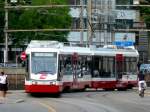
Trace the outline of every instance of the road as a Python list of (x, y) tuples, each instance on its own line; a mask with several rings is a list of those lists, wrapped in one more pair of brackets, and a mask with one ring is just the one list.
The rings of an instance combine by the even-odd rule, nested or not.
[(6, 101), (2, 104), (0, 104), (0, 112), (149, 112), (150, 108), (150, 95), (147, 91), (144, 98), (140, 98), (137, 93), (136, 90), (120, 91), (107, 91), (99, 90), (97, 91), (93, 90), (89, 90), (85, 92), (79, 92), (63, 93), (60, 98), (56, 98), (52, 95), (44, 95), (32, 96), (27, 94), (22, 91), (9, 91)]

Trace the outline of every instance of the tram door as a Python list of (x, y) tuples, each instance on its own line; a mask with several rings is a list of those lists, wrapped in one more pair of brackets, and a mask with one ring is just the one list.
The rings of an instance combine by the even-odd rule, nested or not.
[(122, 77), (122, 75), (124, 71), (124, 65), (123, 67), (124, 63), (124, 58), (123, 54), (116, 54), (116, 75), (117, 73), (116, 77), (117, 79), (121, 79)]

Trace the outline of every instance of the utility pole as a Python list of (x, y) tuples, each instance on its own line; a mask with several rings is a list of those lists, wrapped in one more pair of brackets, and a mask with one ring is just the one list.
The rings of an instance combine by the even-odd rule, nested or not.
[[(148, 37), (148, 62), (150, 65), (150, 37)], [(148, 33), (150, 33), (149, 31)]]
[(88, 0), (87, 3), (87, 12), (88, 26), (88, 30), (87, 34), (88, 40), (88, 44), (91, 45), (92, 43), (92, 31), (91, 24), (92, 22), (91, 21), (92, 7), (92, 0)]
[[(8, 32), (5, 30), (8, 30), (8, 10), (9, 9), (5, 8), (5, 26), (4, 30), (5, 42), (4, 56), (4, 67), (8, 61)], [(4, 7), (8, 5), (7, 0), (5, 0), (5, 4)]]
[(105, 7), (103, 11), (105, 12), (105, 20), (104, 24), (105, 22), (104, 27), (104, 45), (107, 45), (108, 35), (108, 30), (107, 32), (108, 28), (108, 4), (107, 6), (108, 1), (105, 1), (104, 6), (105, 4)]
[[(83, 0), (80, 0), (80, 6), (81, 4), (80, 13), (80, 29), (83, 29)], [(83, 36), (83, 31), (80, 31), (80, 44), (83, 45), (83, 40), (84, 34)]]

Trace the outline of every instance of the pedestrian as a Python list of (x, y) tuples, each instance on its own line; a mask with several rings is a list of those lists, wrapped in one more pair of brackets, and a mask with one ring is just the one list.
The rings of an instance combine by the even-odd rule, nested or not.
[(7, 79), (7, 75), (2, 71), (0, 74), (0, 99), (2, 103), (5, 99), (8, 88), (7, 85), (8, 84), (7, 81), (8, 83)]
[(138, 80), (139, 92), (139, 94), (142, 89), (141, 84), (141, 83), (145, 84), (143, 85), (145, 90), (147, 86), (146, 83), (145, 79), (145, 75), (144, 71), (140, 70), (139, 74), (138, 75)]
[(140, 67), (142, 63), (142, 61), (140, 60), (137, 65), (138, 71), (140, 71)]

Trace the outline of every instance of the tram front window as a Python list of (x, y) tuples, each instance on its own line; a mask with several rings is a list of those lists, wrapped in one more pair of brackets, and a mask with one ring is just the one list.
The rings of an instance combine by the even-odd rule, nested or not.
[(57, 54), (55, 53), (45, 53), (41, 52), (43, 53), (39, 52), (41, 53), (37, 52), (39, 53), (32, 53), (31, 62), (31, 67), (32, 65), (31, 69), (32, 73), (38, 74), (40, 73), (53, 74), (57, 73), (56, 72), (57, 65), (56, 67), (57, 61)]

